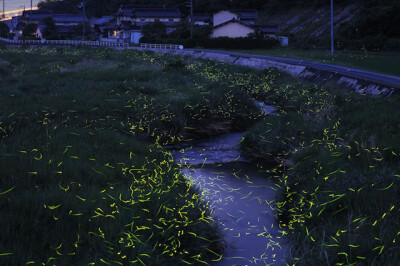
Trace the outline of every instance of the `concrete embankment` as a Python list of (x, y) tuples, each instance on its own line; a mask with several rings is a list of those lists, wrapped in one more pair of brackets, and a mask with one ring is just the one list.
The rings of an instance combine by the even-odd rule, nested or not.
[(226, 62), (232, 64), (247, 66), (259, 69), (272, 68), (276, 68), (293, 76), (303, 80), (314, 82), (321, 85), (334, 86), (350, 89), (360, 94), (366, 94), (374, 96), (378, 95), (389, 96), (396, 94), (400, 94), (400, 77), (392, 76), (373, 72), (314, 62), (266, 56), (261, 56), (232, 52), (194, 49), (185, 49), (183, 50), (152, 50), (161, 53), (169, 53), (184, 56), (188, 55), (197, 58), (208, 59)]

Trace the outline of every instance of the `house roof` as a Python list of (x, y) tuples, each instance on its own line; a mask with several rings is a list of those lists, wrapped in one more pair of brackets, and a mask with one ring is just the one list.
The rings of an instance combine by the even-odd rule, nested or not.
[(83, 21), (84, 21), (85, 17), (81, 14), (70, 14), (50, 13), (42, 13), (24, 12), (23, 17), (24, 18), (30, 20), (39, 20), (39, 21), (43, 20), (48, 17), (52, 17), (55, 23), (79, 23)]
[(257, 10), (253, 9), (237, 9), (235, 10), (231, 10), (231, 12), (238, 14), (238, 16), (242, 19), (256, 19), (258, 18), (258, 14)]
[(244, 23), (233, 18), (233, 19), (230, 20), (223, 23), (219, 24), (218, 25), (213, 27), (215, 29), (226, 25), (232, 23), (237, 23), (242, 25), (248, 28), (255, 29), (255, 28), (250, 25)]
[(260, 31), (260, 32), (265, 34), (270, 33), (276, 34), (280, 32), (279, 25), (249, 25), (235, 19), (232, 19), (228, 21), (218, 25), (213, 28), (215, 29), (224, 26), (231, 23), (237, 23), (242, 25), (248, 28), (252, 28), (251, 29)]
[(193, 14), (193, 21), (203, 21), (212, 20), (212, 14), (200, 13), (196, 13), (198, 14)]
[(177, 9), (171, 8), (173, 9), (138, 9), (134, 11), (133, 16), (138, 17), (165, 17), (174, 18), (181, 17), (181, 15), (180, 11), (176, 8)]
[(115, 17), (113, 16), (102, 16), (104, 17), (92, 19), (91, 22), (94, 25), (103, 25), (111, 22)]
[(231, 10), (222, 10), (214, 14), (216, 14), (220, 12), (226, 11), (237, 15), (240, 20), (255, 20), (258, 18), (258, 14), (257, 10), (253, 9), (235, 9)]
[(178, 8), (166, 8), (163, 6), (145, 6), (137, 5), (135, 6), (125, 6), (120, 8), (118, 14), (117, 12), (117, 16), (124, 16), (145, 17), (178, 17), (182, 16)]

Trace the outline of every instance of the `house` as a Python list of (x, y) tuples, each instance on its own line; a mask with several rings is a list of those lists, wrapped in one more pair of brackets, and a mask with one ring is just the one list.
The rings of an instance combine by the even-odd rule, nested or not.
[(257, 10), (245, 10), (241, 9), (243, 10), (223, 10), (213, 14), (213, 26), (215, 27), (228, 21), (235, 20), (247, 25), (252, 25), (256, 24), (256, 20), (258, 19), (258, 15)]
[(210, 37), (213, 38), (223, 37), (236, 38), (243, 37), (247, 37), (252, 34), (264, 37), (265, 38), (277, 38), (280, 30), (278, 25), (257, 25), (256, 21), (258, 17), (258, 14), (256, 10), (224, 10), (213, 14), (213, 31)]
[(54, 21), (56, 26), (77, 26), (87, 21), (87, 18), (82, 14), (71, 14), (55, 13), (38, 10), (33, 10), (31, 11), (24, 11), (21, 19), (24, 23), (28, 24), (29, 23), (33, 23), (37, 24), (43, 22), (44, 19), (48, 17), (52, 17)]
[[(194, 25), (203, 26), (211, 26), (213, 21), (213, 15), (211, 14), (203, 14), (199, 13), (197, 14), (193, 14), (193, 23)], [(191, 17), (190, 18), (189, 16), (188, 21), (191, 22)]]
[(247, 37), (251, 34), (255, 34), (257, 30), (253, 27), (244, 23), (234, 18), (230, 20), (220, 24), (214, 27), (212, 33), (210, 37), (212, 38), (225, 37), (234, 38), (243, 37)]
[(96, 18), (92, 18), (90, 21), (90, 26), (93, 32), (97, 34), (98, 36), (107, 37), (108, 33), (108, 27), (116, 24), (116, 20), (115, 16), (102, 16), (104, 17)]
[(136, 26), (142, 26), (148, 23), (158, 21), (162, 22), (168, 26), (170, 26), (180, 22), (182, 16), (178, 8), (167, 8), (164, 6), (126, 6), (120, 8), (117, 14), (117, 25), (128, 24)]
[(176, 24), (180, 22), (182, 15), (178, 8), (167, 8), (164, 6), (150, 6), (137, 5), (133, 6), (124, 6), (119, 9), (116, 15), (117, 20), (116, 23), (105, 28), (108, 32), (108, 39), (118, 41), (129, 41), (133, 43), (139, 43), (139, 40), (142, 36), (141, 32), (144, 25), (157, 21), (164, 23), (167, 27), (167, 32), (170, 32), (174, 30)]
[(19, 21), (20, 28), (28, 24), (32, 23), (37, 24), (40, 32), (36, 35), (42, 37), (42, 33), (45, 28), (43, 21), (50, 16), (53, 20), (59, 36), (65, 38), (75, 38), (81, 35), (81, 25), (85, 22), (87, 22), (87, 18), (82, 14), (74, 14), (54, 13), (49, 11), (43, 10), (30, 10), (28, 11), (24, 11)]

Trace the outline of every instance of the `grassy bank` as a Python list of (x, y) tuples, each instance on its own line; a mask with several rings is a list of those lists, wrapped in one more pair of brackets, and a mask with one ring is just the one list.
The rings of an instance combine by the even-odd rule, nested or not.
[(133, 51), (116, 51), (104, 49), (48, 49), (1, 50), (0, 55), (0, 183), (0, 261), (2, 265), (45, 264), (79, 265), (90, 264), (135, 264), (139, 265), (196, 264), (218, 260), (222, 251), (221, 233), (212, 221), (207, 204), (200, 199), (198, 193), (182, 176), (171, 156), (160, 145), (236, 130), (252, 124), (260, 115), (249, 96), (238, 87), (226, 88), (224, 83), (216, 83), (195, 73), (196, 62), (183, 62), (173, 57)]
[(343, 66), (353, 68), (367, 70), (392, 75), (400, 76), (400, 53), (381, 52), (347, 51), (336, 51), (334, 57), (330, 57), (330, 51), (326, 50), (303, 50), (281, 49), (269, 49), (267, 50), (235, 50), (235, 52), (239, 52), (260, 55), (274, 56), (295, 59), (307, 60), (312, 61)]
[(398, 109), (400, 98), (372, 98), (342, 91), (335, 91), (304, 84), (297, 86), (288, 86), (284, 89), (276, 88), (278, 94), (291, 95), (283, 102), (280, 114), (266, 118), (258, 123), (248, 131), (242, 144), (243, 153), (261, 163), (262, 167), (279, 181), (281, 196), (277, 203), (281, 223), (287, 230), (288, 236), (292, 243), (290, 262), (299, 265), (395, 265), (400, 259), (399, 239), (400, 219), (399, 207), (400, 201), (400, 157), (400, 113)]
[(273, 69), (259, 71), (203, 60), (194, 71), (201, 76), (229, 87), (239, 87), (255, 98), (277, 106), (280, 111), (278, 116), (267, 116), (250, 128), (241, 143), (243, 154), (257, 162), (259, 167), (264, 169), (265, 173), (276, 181), (281, 195), (276, 203), (281, 224), (285, 229), (291, 244), (291, 251), (287, 262), (299, 265), (355, 265), (395, 265), (400, 259), (400, 251), (398, 246), (400, 225), (400, 184), (399, 180), (400, 174), (400, 126), (399, 97), (388, 98), (361, 96), (347, 91), (324, 88), (314, 84), (301, 82)]

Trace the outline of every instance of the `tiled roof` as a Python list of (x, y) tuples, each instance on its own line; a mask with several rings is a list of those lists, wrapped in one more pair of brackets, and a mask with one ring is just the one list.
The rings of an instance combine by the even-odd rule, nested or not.
[(28, 13), (23, 17), (29, 20), (39, 20), (39, 21), (43, 20), (48, 17), (52, 17), (55, 22), (58, 23), (79, 23), (83, 21), (85, 17), (81, 14), (64, 14), (44, 13), (34, 13), (30, 14)]
[(133, 15), (137, 17), (163, 17), (176, 18), (181, 16), (181, 14), (178, 9), (139, 9), (134, 11)]
[(233, 18), (233, 19), (230, 20), (223, 23), (219, 24), (216, 26), (214, 26), (214, 29), (224, 26), (231, 23), (237, 23), (249, 28), (253, 29), (255, 28), (251, 25), (246, 24), (240, 21)]
[(193, 14), (193, 20), (196, 21), (201, 21), (212, 20), (213, 17), (212, 14), (203, 14), (197, 13), (199, 14)]
[(258, 15), (257, 10), (247, 9), (238, 9), (236, 10), (231, 10), (234, 12), (239, 15), (240, 18), (243, 19), (257, 19), (258, 17)]
[(116, 17), (112, 16), (103, 16), (105, 17), (98, 18), (91, 20), (91, 23), (94, 25), (102, 25), (110, 22)]
[(178, 8), (166, 8), (162, 6), (125, 6), (121, 8), (117, 14), (117, 15), (122, 16), (148, 17), (178, 17), (182, 16)]

